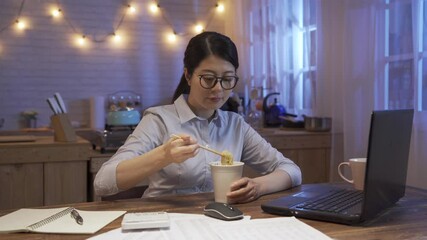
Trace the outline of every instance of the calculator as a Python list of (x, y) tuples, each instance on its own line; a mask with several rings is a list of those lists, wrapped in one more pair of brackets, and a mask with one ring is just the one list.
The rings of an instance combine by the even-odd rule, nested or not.
[(155, 228), (168, 228), (170, 225), (170, 220), (167, 212), (138, 212), (136, 213), (126, 213), (123, 218), (122, 223), (122, 230), (148, 229)]

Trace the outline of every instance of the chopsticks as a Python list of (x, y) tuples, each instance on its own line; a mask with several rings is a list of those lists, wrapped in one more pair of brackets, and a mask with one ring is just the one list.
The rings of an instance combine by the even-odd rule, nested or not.
[[(220, 152), (205, 146), (198, 144), (199, 147), (203, 149), (213, 153), (221, 156), (221, 164), (224, 165), (233, 165), (233, 156), (230, 152), (226, 151)], [(181, 137), (175, 134), (171, 134), (171, 138), (176, 139), (182, 139)]]
[[(205, 146), (198, 144), (200, 148), (201, 148), (208, 151), (221, 156), (224, 157), (226, 156), (224, 154), (220, 152)], [(180, 136), (173, 134), (172, 133), (171, 138), (176, 139), (183, 139)]]

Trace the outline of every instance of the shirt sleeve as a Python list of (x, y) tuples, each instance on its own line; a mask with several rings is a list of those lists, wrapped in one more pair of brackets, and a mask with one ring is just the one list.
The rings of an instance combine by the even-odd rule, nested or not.
[(302, 180), (301, 170), (293, 161), (286, 157), (269, 143), (257, 132), (251, 127), (248, 124), (245, 128), (245, 140), (243, 148), (243, 153), (242, 158), (244, 162), (264, 175), (272, 172), (278, 169), (282, 170), (288, 173), (291, 179), (292, 183), (292, 187), (296, 186), (301, 184)]
[(131, 159), (149, 151), (162, 144), (160, 137), (164, 132), (164, 125), (159, 117), (154, 114), (149, 114), (144, 116), (131, 135), (130, 134), (126, 141), (109, 160), (102, 165), (95, 178), (94, 183), (94, 190), (96, 195), (101, 196), (106, 196), (118, 193), (120, 190), (117, 185), (116, 176), (116, 170), (119, 163), (126, 160)]

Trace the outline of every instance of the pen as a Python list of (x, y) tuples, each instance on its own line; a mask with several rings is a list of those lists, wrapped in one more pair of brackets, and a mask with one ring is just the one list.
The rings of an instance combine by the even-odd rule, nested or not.
[(77, 211), (78, 210), (74, 209), (71, 212), (71, 218), (72, 216), (79, 225), (83, 225), (83, 219)]

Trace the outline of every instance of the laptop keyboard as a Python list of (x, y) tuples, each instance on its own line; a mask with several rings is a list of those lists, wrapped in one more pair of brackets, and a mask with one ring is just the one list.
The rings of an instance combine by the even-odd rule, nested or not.
[(346, 189), (341, 190), (336, 190), (332, 191), (325, 196), (325, 195), (321, 197), (314, 199), (306, 201), (295, 206), (297, 208), (302, 209), (306, 209), (322, 211), (338, 213), (344, 212), (344, 211), (353, 206), (362, 202), (363, 198), (363, 191), (358, 191)]

